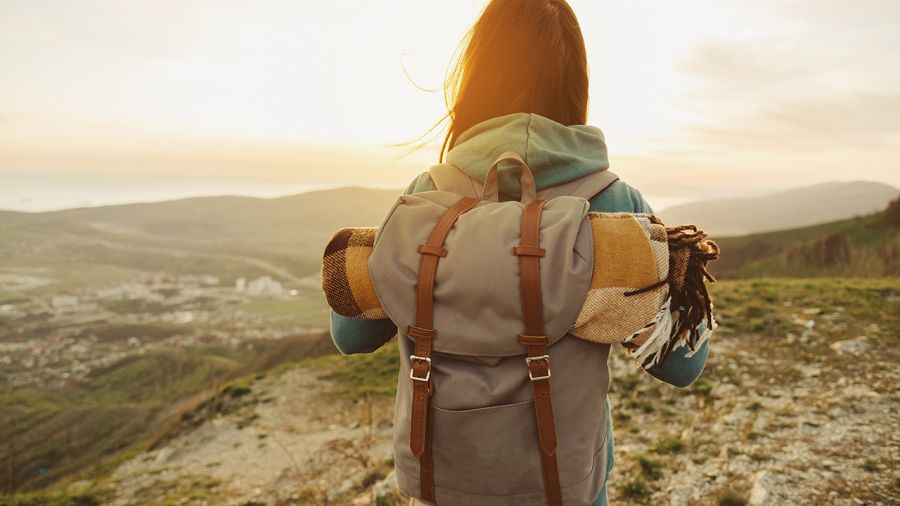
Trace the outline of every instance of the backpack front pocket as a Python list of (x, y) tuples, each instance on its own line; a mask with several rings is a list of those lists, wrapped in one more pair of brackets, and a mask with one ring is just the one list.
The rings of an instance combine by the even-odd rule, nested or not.
[(485, 495), (518, 495), (533, 491), (541, 491), (543, 486), (534, 415), (534, 404), (530, 400), (515, 403), (462, 410), (449, 410), (433, 406), (432, 446), (434, 454), (435, 482), (436, 486), (461, 492)]

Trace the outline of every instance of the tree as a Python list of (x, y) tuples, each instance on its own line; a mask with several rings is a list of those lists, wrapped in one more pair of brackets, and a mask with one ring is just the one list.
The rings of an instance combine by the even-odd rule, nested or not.
[(888, 222), (895, 226), (900, 226), (900, 197), (897, 197), (889, 203), (886, 213)]

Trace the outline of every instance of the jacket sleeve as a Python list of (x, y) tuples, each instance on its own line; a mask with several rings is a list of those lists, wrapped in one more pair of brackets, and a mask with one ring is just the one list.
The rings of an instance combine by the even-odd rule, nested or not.
[[(699, 377), (703, 370), (708, 356), (708, 350), (709, 340), (706, 340), (690, 357), (686, 356), (690, 351), (686, 345), (672, 351), (662, 366), (654, 366), (647, 370), (648, 374), (666, 383), (682, 388), (689, 386)], [(697, 330), (702, 333), (707, 329), (705, 322)]]
[[(703, 371), (708, 355), (708, 347), (709, 341), (705, 341), (689, 358), (690, 350), (686, 347), (682, 347), (673, 351), (662, 366), (653, 367), (645, 371), (650, 375), (664, 382), (677, 387), (686, 387), (693, 383)], [(653, 213), (651, 206), (645, 201), (639, 191), (618, 180), (591, 200), (591, 211), (605, 211), (610, 212), (621, 211), (641, 213)], [(704, 323), (698, 330), (702, 332), (707, 328)]]
[(330, 318), (330, 332), (335, 345), (341, 353), (348, 355), (374, 352), (390, 340), (395, 335), (397, 328), (390, 319), (366, 320), (342, 316), (332, 310)]

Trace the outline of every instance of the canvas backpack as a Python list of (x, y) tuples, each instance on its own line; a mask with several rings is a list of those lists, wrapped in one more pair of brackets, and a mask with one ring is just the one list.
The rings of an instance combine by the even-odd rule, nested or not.
[[(536, 192), (533, 174), (519, 155), (507, 151), (492, 164), (482, 185), (448, 163), (429, 171), (437, 190), (399, 197), (380, 227), (368, 265), (377, 298), (399, 330), (400, 367), (394, 421), (395, 466), (399, 486), (412, 497), (440, 505), (588, 505), (597, 497), (606, 475), (607, 434), (605, 403), (609, 378), (607, 360), (609, 347), (568, 336), (590, 285), (593, 262), (593, 239), (587, 217), (590, 199), (618, 178), (605, 170), (559, 186)], [(499, 201), (499, 178), (503, 175), (518, 175), (522, 201)]]

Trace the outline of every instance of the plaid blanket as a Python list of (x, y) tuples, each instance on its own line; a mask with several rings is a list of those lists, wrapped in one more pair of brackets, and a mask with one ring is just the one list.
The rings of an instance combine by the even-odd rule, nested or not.
[[(712, 313), (712, 303), (704, 282), (714, 280), (706, 268), (708, 262), (718, 258), (719, 248), (703, 231), (692, 225), (666, 227), (655, 216), (646, 214), (590, 212), (588, 216), (593, 236), (594, 264), (590, 286), (579, 314), (570, 331), (573, 336), (596, 343), (621, 343), (632, 357), (644, 368), (662, 364), (671, 351), (684, 345), (694, 351), (711, 333), (716, 326)], [(346, 228), (338, 231), (327, 245), (322, 264), (322, 287), (329, 305), (336, 313), (348, 317), (364, 319), (383, 319), (388, 317), (378, 300), (368, 270), (368, 258), (372, 251), (377, 228)]]

